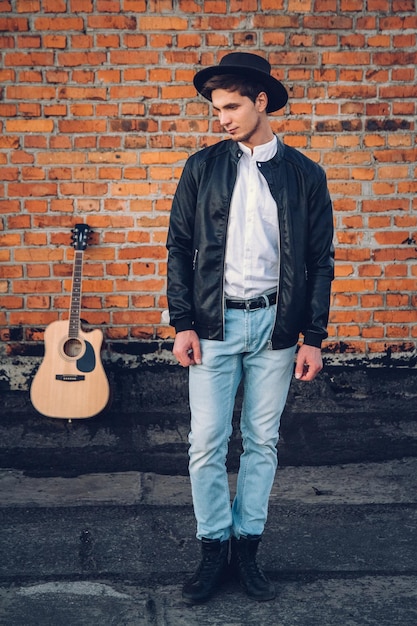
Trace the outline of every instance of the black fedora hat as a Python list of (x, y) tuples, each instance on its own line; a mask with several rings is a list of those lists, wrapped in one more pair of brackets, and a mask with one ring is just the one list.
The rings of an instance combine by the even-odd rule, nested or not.
[(262, 57), (253, 53), (239, 52), (232, 52), (223, 57), (218, 66), (213, 66), (200, 70), (194, 77), (193, 82), (198, 92), (207, 97), (202, 91), (204, 84), (211, 78), (215, 76), (229, 74), (241, 76), (257, 81), (263, 85), (268, 96), (268, 103), (267, 112), (269, 113), (277, 110), (283, 107), (287, 102), (288, 98), (288, 94), (285, 88), (281, 82), (271, 76), (271, 65)]

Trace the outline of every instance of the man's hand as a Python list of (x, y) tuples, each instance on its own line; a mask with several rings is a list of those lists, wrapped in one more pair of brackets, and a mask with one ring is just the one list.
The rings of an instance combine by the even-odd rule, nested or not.
[(303, 344), (298, 351), (295, 372), (295, 378), (302, 381), (312, 381), (321, 370), (322, 370), (323, 366), (321, 352), (320, 348), (315, 347)]
[(188, 367), (192, 365), (201, 364), (201, 351), (199, 338), (196, 332), (192, 330), (178, 332), (174, 342), (173, 353), (181, 366)]

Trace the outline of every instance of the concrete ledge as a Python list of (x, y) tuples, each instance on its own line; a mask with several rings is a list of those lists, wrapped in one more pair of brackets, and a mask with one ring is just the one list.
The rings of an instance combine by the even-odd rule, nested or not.
[[(177, 507), (192, 506), (189, 476), (168, 476), (154, 473), (126, 472), (86, 474), (73, 477), (36, 477), (28, 475), (21, 471), (2, 469), (0, 473), (0, 508), (52, 508), (106, 506), (162, 506)], [(273, 504), (337, 505), (386, 504), (417, 504), (417, 457), (378, 463), (365, 463), (319, 467), (279, 467), (269, 501)], [(235, 489), (236, 474), (229, 473), (229, 483), (232, 497)]]
[[(187, 474), (189, 422), (187, 373), (176, 365), (145, 365), (132, 369), (116, 366), (108, 372), (113, 392), (112, 404), (102, 414), (90, 419), (68, 421), (47, 418), (37, 413), (31, 405), (28, 391), (3, 391), (2, 396), (2, 414), (0, 420), (0, 467), (8, 467), (45, 474), (128, 471), (153, 472), (165, 474)], [(281, 423), (279, 453), (281, 465), (316, 465), (387, 460), (417, 455), (417, 370), (404, 368), (356, 368), (327, 366), (317, 380), (309, 385), (293, 381)], [(240, 395), (238, 395), (228, 462), (230, 471), (236, 471), (241, 447), (239, 428)]]
[[(331, 467), (291, 467), (279, 470), (271, 501), (269, 519), (258, 559), (275, 583), (278, 593), (276, 600), (259, 604), (246, 596), (232, 578), (207, 605), (186, 607), (181, 600), (181, 583), (194, 569), (199, 559), (188, 481), (185, 477), (138, 473), (37, 478), (13, 470), (0, 472), (0, 623), (16, 626), (39, 626), (53, 623), (152, 626), (223, 626), (227, 625), (246, 626), (339, 626), (368, 624), (372, 626), (414, 626), (417, 622), (417, 497), (416, 480), (417, 458), (373, 464), (354, 464)], [(235, 477), (230, 475), (232, 491)]]
[[(0, 543), (0, 579), (6, 581), (59, 577), (66, 579), (89, 574), (91, 580), (124, 577), (146, 584), (152, 580), (165, 585), (195, 566), (199, 558), (195, 538), (195, 523), (191, 503), (188, 480), (182, 477), (126, 474), (85, 476), (72, 479), (34, 479), (14, 472), (1, 474)], [(404, 575), (416, 571), (417, 553), (417, 509), (416, 480), (417, 458), (378, 464), (344, 466), (336, 468), (287, 468), (278, 473), (271, 500), (269, 517), (261, 552), (264, 565), (276, 579), (291, 573), (338, 573), (345, 576), (348, 572), (385, 574), (389, 571)]]
[(278, 597), (272, 602), (258, 603), (245, 596), (235, 583), (231, 583), (206, 605), (186, 607), (181, 600), (181, 583), (176, 582), (165, 585), (141, 585), (127, 581), (54, 581), (38, 584), (17, 585), (0, 589), (0, 622), (12, 626), (39, 626), (63, 624), (82, 626), (199, 626), (330, 626), (415, 626), (417, 622), (416, 597), (415, 593), (417, 577), (389, 574), (376, 576), (370, 575), (346, 576), (283, 577), (277, 581)]

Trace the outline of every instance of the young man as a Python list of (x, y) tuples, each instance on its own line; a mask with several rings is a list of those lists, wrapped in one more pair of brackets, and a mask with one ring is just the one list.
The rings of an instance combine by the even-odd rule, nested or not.
[[(319, 166), (294, 149), (284, 145), (272, 132), (267, 114), (285, 106), (288, 95), (283, 85), (271, 76), (269, 62), (251, 53), (230, 53), (218, 65), (201, 70), (194, 78), (195, 88), (212, 103), (221, 125), (230, 137), (188, 158), (173, 201), (168, 239), (168, 296), (171, 324), (177, 329), (173, 352), (181, 366), (188, 367), (191, 419), (189, 466), (194, 509), (197, 523), (197, 537), (201, 542), (202, 560), (195, 574), (183, 587), (183, 599), (192, 604), (210, 599), (228, 575), (229, 560), (245, 591), (256, 600), (269, 600), (275, 597), (274, 587), (256, 563), (256, 554), (267, 517), (268, 501), (277, 466), (278, 427), (294, 369), (294, 357), (300, 333), (304, 339), (296, 357), (295, 378), (311, 382), (322, 367), (321, 344), (326, 335), (333, 266), (333, 231), (332, 208), (324, 172)], [(240, 460), (236, 494), (231, 506), (225, 461), (232, 428), (231, 423), (236, 391), (242, 379), (244, 391), (241, 420), (243, 453)]]

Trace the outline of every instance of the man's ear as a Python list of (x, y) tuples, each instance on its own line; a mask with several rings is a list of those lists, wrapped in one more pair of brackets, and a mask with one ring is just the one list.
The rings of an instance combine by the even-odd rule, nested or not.
[(262, 112), (266, 110), (268, 105), (268, 97), (266, 93), (267, 92), (260, 92), (257, 97), (256, 102), (259, 112)]

